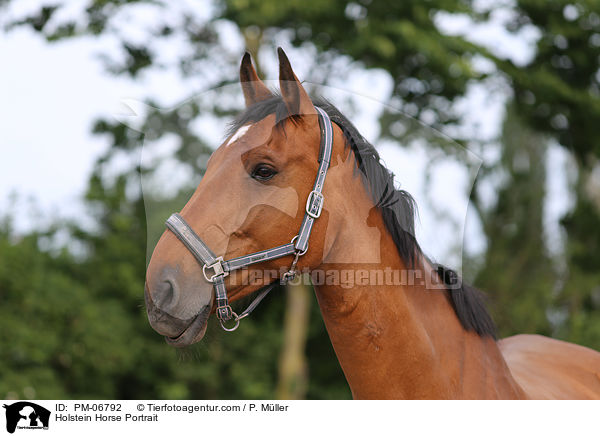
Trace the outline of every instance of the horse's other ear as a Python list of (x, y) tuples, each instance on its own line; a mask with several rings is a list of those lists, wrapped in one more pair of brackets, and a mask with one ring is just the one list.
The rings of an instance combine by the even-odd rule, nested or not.
[(280, 73), (279, 77), (282, 96), (290, 115), (296, 115), (317, 114), (316, 110), (311, 100), (293, 71), (290, 63), (284, 51), (279, 46), (278, 51)]
[(273, 97), (273, 94), (259, 78), (252, 64), (250, 53), (246, 52), (242, 59), (240, 69), (240, 80), (245, 100), (246, 108), (260, 101)]

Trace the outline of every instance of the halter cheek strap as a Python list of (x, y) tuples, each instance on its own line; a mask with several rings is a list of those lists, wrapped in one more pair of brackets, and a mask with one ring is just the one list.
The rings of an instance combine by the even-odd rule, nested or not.
[[(239, 316), (232, 310), (229, 304), (224, 279), (231, 272), (255, 264), (291, 255), (295, 255), (289, 270), (280, 278), (283, 283), (293, 279), (296, 274), (296, 265), (300, 256), (306, 253), (314, 220), (319, 218), (322, 211), (324, 200), (322, 191), (331, 157), (333, 138), (332, 124), (326, 112), (317, 106), (321, 134), (318, 172), (312, 190), (308, 196), (305, 208), (305, 215), (298, 233), (289, 243), (225, 261), (221, 256), (217, 257), (203, 240), (198, 236), (184, 219), (177, 213), (172, 214), (166, 222), (166, 227), (178, 237), (201, 265), (206, 280), (213, 283), (217, 306), (216, 313), (223, 329), (227, 331), (234, 331), (239, 325), (239, 321), (250, 314), (274, 286), (274, 283), (264, 289), (247, 308)], [(226, 327), (224, 323), (232, 319), (236, 322), (232, 328)]]

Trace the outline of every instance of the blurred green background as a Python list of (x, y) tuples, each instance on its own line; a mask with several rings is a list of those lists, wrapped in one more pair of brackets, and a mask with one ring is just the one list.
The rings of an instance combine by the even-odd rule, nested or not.
[[(221, 0), (172, 4), (159, 1), (88, 1), (75, 13), (63, 13), (69, 3), (55, 0), (17, 17), (3, 20), (3, 34), (27, 27), (50, 43), (111, 35), (119, 42), (118, 53), (98, 53), (107, 74), (135, 79), (150, 70), (165, 68), (160, 56), (174, 38), (191, 49), (172, 52), (171, 61), (181, 77), (197, 76), (214, 89), (235, 79), (243, 47), (232, 49), (226, 35), (236, 35), (253, 55), (262, 74), (261, 55), (282, 44), (311, 59), (311, 82), (327, 84), (330, 77), (343, 78), (346, 71), (383, 70), (393, 85), (387, 103), (448, 135), (485, 158), (474, 187), (467, 192), (485, 240), (481, 253), (463, 253), (463, 273), (490, 295), (490, 303), (502, 337), (518, 333), (541, 333), (600, 350), (600, 54), (600, 5), (595, 1), (545, 1), (525, 0), (493, 2), (450, 0), (411, 1)], [(146, 110), (137, 124), (142, 135), (107, 116), (94, 121), (93, 133), (109, 143), (90, 174), (84, 202), (89, 217), (86, 226), (76, 220), (58, 220), (24, 232), (15, 230), (15, 221), (22, 212), (9, 208), (0, 212), (0, 397), (8, 399), (96, 398), (221, 399), (293, 398), (350, 399), (350, 393), (329, 342), (314, 297), (294, 302), (283, 289), (273, 293), (238, 331), (227, 335), (212, 321), (204, 342), (181, 352), (171, 349), (148, 326), (143, 304), (148, 225), (139, 176), (152, 177), (159, 164), (139, 163), (140, 147), (175, 137), (175, 158), (199, 176), (211, 148), (193, 123), (209, 113), (220, 126), (235, 112), (226, 95), (202, 102), (191, 99), (192, 90), (173, 110)], [(478, 84), (505, 97), (504, 121), (497, 137), (483, 139), (458, 128), (466, 115), (462, 103), (469, 87)], [(556, 176), (546, 162), (552, 145), (569, 154), (569, 209), (560, 220), (559, 248), (550, 248), (544, 222), (548, 181)], [(474, 30), (493, 25), (518, 38), (528, 32), (533, 34), (530, 58), (521, 63), (468, 35)], [(409, 118), (388, 111), (380, 115), (380, 137), (406, 144), (422, 133)], [(164, 20), (147, 24), (145, 41), (130, 39), (122, 16), (149, 9), (164, 11)], [(294, 315), (306, 320), (292, 350), (285, 347), (288, 321)], [(467, 158), (441, 141), (430, 141), (431, 149), (469, 165)], [(117, 171), (105, 171), (113, 159), (134, 156)], [(181, 200), (196, 183), (195, 179), (169, 195)], [(441, 24), (454, 18), (463, 25), (458, 32)], [(17, 1), (0, 0), (0, 15)], [(149, 97), (146, 104), (160, 106)]]

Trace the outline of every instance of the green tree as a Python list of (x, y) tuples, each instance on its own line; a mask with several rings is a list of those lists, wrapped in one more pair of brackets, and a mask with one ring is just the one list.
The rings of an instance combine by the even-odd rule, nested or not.
[(501, 144), (501, 157), (498, 165), (493, 166), (493, 173), (483, 179), (489, 183), (491, 179), (501, 180), (497, 189), (497, 199), (491, 207), (485, 207), (486, 201), (480, 194), (479, 181), (472, 196), (472, 201), (482, 218), (483, 228), (488, 243), (482, 265), (477, 265), (478, 272), (475, 284), (489, 293), (501, 336), (532, 332), (549, 335), (553, 332), (545, 313), (552, 308), (552, 291), (558, 279), (558, 275), (545, 240), (543, 213), (545, 203), (547, 138), (525, 126), (511, 104), (504, 122)]
[(534, 25), (540, 32), (534, 59), (524, 67), (518, 67), (506, 60), (496, 62), (498, 67), (508, 75), (514, 90), (515, 108), (527, 123), (537, 130), (551, 135), (572, 152), (577, 168), (577, 181), (572, 187), (575, 206), (561, 221), (566, 232), (565, 253), (566, 277), (561, 277), (556, 286), (558, 293), (557, 310), (564, 320), (556, 333), (559, 337), (600, 349), (598, 314), (598, 287), (600, 283), (597, 267), (600, 256), (600, 242), (598, 231), (600, 220), (600, 204), (597, 200), (598, 189), (592, 175), (598, 171), (598, 157), (600, 153), (598, 130), (595, 125), (600, 113), (600, 12), (595, 1), (555, 1), (542, 3), (528, 0), (518, 0), (516, 9), (519, 19), (514, 21), (514, 31), (525, 25)]

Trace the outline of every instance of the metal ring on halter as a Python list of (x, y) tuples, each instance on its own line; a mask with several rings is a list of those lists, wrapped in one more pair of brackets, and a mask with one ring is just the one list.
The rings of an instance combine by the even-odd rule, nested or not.
[(218, 318), (222, 328), (226, 331), (230, 332), (234, 331), (239, 327), (240, 323), (240, 319), (241, 319), (236, 313), (232, 311), (233, 319), (235, 321), (235, 325), (233, 327), (229, 328), (226, 327), (223, 320), (219, 318)]
[[(223, 267), (223, 263), (224, 261), (222, 255), (216, 258), (214, 263), (210, 265), (204, 264), (202, 268), (203, 273), (206, 280), (210, 282), (214, 283), (215, 277), (221, 276), (226, 277), (230, 272), (225, 271)], [(214, 274), (209, 278), (206, 271), (207, 268), (213, 268)]]
[[(309, 245), (307, 241), (306, 249), (304, 251), (297, 253), (297, 256), (302, 256), (307, 252)], [(293, 237), (291, 241), (291, 244), (294, 244), (294, 241), (300, 236), (298, 235), (297, 235)]]

